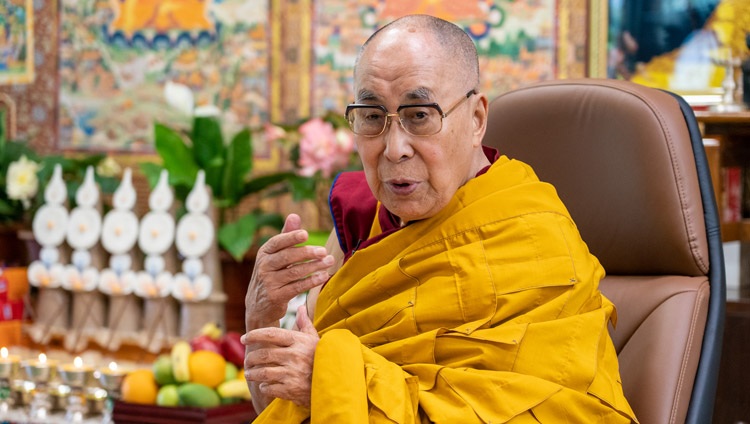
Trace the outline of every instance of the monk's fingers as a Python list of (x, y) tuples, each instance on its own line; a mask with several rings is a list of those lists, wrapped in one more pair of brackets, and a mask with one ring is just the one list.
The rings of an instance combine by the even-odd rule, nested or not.
[(267, 274), (269, 278), (276, 278), (287, 283), (300, 280), (320, 271), (326, 271), (329, 267), (329, 263), (333, 262), (333, 257), (329, 255), (321, 259), (317, 259), (304, 262), (300, 262), (292, 264), (283, 269), (276, 271), (273, 275)]
[(298, 331), (268, 327), (250, 331), (241, 337), (241, 342), (249, 347), (245, 357), (245, 368), (264, 366), (271, 364), (287, 366), (307, 374), (312, 367), (315, 349), (319, 340), (317, 333), (310, 334)]
[(281, 231), (283, 233), (287, 233), (296, 230), (301, 229), (302, 227), (301, 219), (299, 215), (292, 213), (286, 217), (283, 227)]
[[(257, 348), (245, 354), (244, 366), (245, 370), (252, 370), (259, 369), (271, 366), (278, 366), (282, 365), (279, 361), (280, 357), (277, 355), (273, 355), (276, 349), (270, 348)], [(253, 347), (257, 347), (257, 345), (252, 345)]]
[(289, 301), (298, 295), (302, 294), (315, 287), (322, 285), (329, 279), (330, 275), (325, 271), (319, 271), (297, 280), (292, 281), (288, 281), (282, 278), (276, 283), (271, 283), (267, 280), (265, 284), (266, 292), (265, 296), (270, 303), (276, 305), (283, 309), (284, 314)]
[(306, 230), (302, 229), (292, 231), (271, 236), (258, 250), (257, 256), (271, 255), (292, 247), (307, 240), (308, 234)]
[[(262, 345), (272, 352), (257, 354), (257, 350), (250, 351), (247, 355), (275, 355), (279, 358), (289, 358), (287, 362), (294, 362), (299, 359), (300, 354), (297, 352), (303, 352), (303, 356), (310, 356), (310, 361), (319, 339), (318, 334), (314, 332), (310, 334), (284, 328), (274, 327), (265, 327), (249, 331), (240, 337), (240, 342), (247, 346), (258, 345)], [(280, 359), (276, 363), (282, 363), (284, 359)]]
[(247, 381), (259, 383), (280, 383), (289, 377), (287, 369), (282, 366), (277, 366), (270, 365), (266, 366), (258, 366), (250, 368), (245, 368), (244, 375)]
[(288, 378), (281, 382), (263, 382), (258, 385), (260, 392), (267, 396), (288, 400), (299, 406), (306, 407), (310, 407), (311, 403), (311, 383), (307, 380), (290, 379)]
[[(249, 331), (241, 337), (241, 342), (246, 345), (259, 344), (264, 344), (271, 347), (282, 348), (292, 346), (299, 338), (298, 332), (291, 330), (275, 327), (268, 327), (266, 328), (261, 328)], [(255, 352), (251, 352), (253, 355)]]
[(258, 254), (258, 263), (256, 264), (261, 272), (270, 272), (287, 269), (300, 265), (323, 260), (330, 256), (324, 247), (318, 246), (292, 246), (270, 254)]

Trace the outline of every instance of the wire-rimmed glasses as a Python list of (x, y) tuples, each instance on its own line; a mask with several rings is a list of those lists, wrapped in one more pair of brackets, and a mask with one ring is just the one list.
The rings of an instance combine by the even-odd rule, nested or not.
[(395, 113), (389, 113), (384, 105), (360, 104), (349, 104), (346, 109), (346, 117), (351, 129), (355, 134), (367, 137), (375, 137), (381, 135), (386, 129), (390, 118), (398, 117), (399, 122), (405, 131), (414, 136), (429, 136), (439, 133), (442, 128), (442, 120), (470, 97), (478, 92), (473, 88), (455, 103), (444, 113), (437, 103), (414, 104), (400, 105)]

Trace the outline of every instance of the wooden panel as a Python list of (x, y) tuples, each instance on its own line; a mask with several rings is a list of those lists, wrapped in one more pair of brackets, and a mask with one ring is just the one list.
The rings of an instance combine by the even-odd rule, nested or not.
[(750, 300), (746, 299), (743, 301), (727, 303), (727, 313), (718, 385), (713, 422), (718, 423), (729, 423), (750, 422), (750, 367), (746, 366), (747, 354), (750, 350)]

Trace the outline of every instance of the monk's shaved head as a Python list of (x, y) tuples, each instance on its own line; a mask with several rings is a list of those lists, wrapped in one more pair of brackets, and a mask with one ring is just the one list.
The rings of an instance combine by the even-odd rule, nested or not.
[(471, 82), (470, 86), (479, 87), (479, 69), (477, 52), (474, 43), (466, 32), (456, 25), (452, 23), (439, 18), (427, 15), (409, 15), (398, 19), (384, 26), (371, 35), (361, 48), (355, 63), (354, 74), (356, 78), (359, 63), (369, 44), (385, 32), (395, 29), (402, 29), (408, 32), (429, 34), (435, 38), (447, 60), (446, 64), (453, 64), (457, 69), (457, 75), (463, 74)]

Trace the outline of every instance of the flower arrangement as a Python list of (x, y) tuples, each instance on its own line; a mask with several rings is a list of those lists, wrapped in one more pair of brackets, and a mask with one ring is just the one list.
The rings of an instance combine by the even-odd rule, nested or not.
[(333, 179), (340, 172), (362, 169), (355, 147), (352, 134), (344, 116), (329, 111), (322, 117), (316, 117), (300, 121), (294, 125), (282, 125), (266, 124), (265, 129), (266, 141), (271, 142), (279, 142), (290, 151), (290, 159), (294, 167), (294, 176), (288, 178), (288, 189), (296, 200), (308, 199), (317, 200), (321, 194), (327, 195)]
[(74, 205), (74, 198), (77, 187), (81, 184), (86, 168), (91, 165), (97, 168), (97, 180), (103, 193), (110, 194), (116, 189), (118, 182), (116, 177), (119, 172), (119, 167), (113, 159), (103, 154), (68, 157), (60, 155), (40, 155), (23, 141), (7, 139), (4, 111), (0, 110), (0, 187), (5, 188), (0, 191), (0, 224), (11, 225), (28, 226), (35, 210), (43, 203), (43, 194), (45, 185), (51, 176), (55, 165), (61, 164), (68, 189), (69, 203)]

